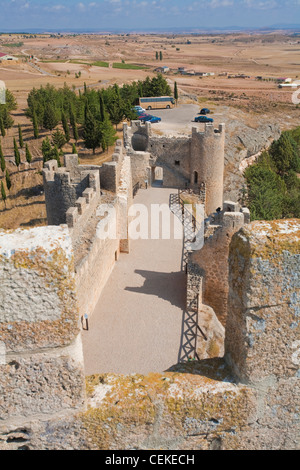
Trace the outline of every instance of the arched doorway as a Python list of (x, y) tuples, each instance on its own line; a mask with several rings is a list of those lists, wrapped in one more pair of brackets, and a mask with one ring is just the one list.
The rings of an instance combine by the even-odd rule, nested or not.
[(156, 167), (152, 167), (151, 174), (151, 180), (152, 186), (162, 186), (163, 184), (163, 168), (158, 166), (154, 166)]
[(194, 173), (194, 184), (198, 184), (198, 173), (196, 170)]

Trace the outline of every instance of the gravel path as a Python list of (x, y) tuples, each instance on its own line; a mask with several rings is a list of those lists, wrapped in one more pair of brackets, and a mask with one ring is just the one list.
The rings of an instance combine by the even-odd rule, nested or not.
[[(185, 303), (185, 275), (181, 271), (182, 240), (174, 240), (171, 236), (171, 240), (132, 240), (130, 254), (122, 254), (117, 262), (95, 310), (89, 321), (89, 331), (83, 331), (83, 342), (86, 374), (112, 372), (121, 374), (158, 372), (162, 372), (178, 362), (178, 357), (181, 341), (183, 311)], [(146, 205), (155, 204), (169, 204), (169, 197), (175, 190), (160, 188), (151, 188), (147, 190), (140, 190), (133, 202)], [(171, 213), (171, 220), (175, 217)]]

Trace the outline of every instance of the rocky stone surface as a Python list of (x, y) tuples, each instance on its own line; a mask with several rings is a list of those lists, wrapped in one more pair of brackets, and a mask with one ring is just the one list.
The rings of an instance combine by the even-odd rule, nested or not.
[(224, 180), (224, 199), (236, 201), (240, 198), (241, 194), (240, 192), (244, 183), (243, 175), (240, 169), (241, 162), (246, 159), (251, 159), (252, 156), (269, 147), (272, 142), (280, 137), (280, 127), (275, 123), (264, 123), (262, 119), (256, 128), (251, 127), (247, 125), (241, 120), (226, 120), (226, 127), (227, 129), (225, 143), (225, 157)]

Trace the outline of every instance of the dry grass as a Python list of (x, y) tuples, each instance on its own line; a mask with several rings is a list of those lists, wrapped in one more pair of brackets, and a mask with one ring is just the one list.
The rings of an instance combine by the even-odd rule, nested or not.
[[(18, 110), (14, 112), (15, 126), (2, 141), (7, 167), (12, 177), (12, 188), (8, 195), (5, 211), (4, 202), (0, 200), (0, 227), (13, 228), (20, 226), (44, 224), (46, 215), (43, 195), (33, 195), (31, 188), (37, 188), (42, 184), (41, 169), (41, 142), (49, 132), (43, 132), (37, 140), (33, 139), (32, 125), (24, 113), (28, 93), (32, 88), (50, 83), (57, 87), (61, 87), (66, 83), (69, 87), (83, 88), (84, 83), (98, 87), (106, 87), (113, 83), (131, 83), (135, 80), (144, 80), (147, 75), (154, 76), (154, 68), (161, 64), (176, 69), (180, 66), (200, 72), (215, 72), (214, 76), (200, 78), (196, 76), (183, 76), (171, 72), (167, 77), (172, 88), (175, 80), (181, 95), (181, 103), (196, 103), (207, 106), (219, 113), (220, 108), (229, 115), (234, 115), (254, 129), (257, 125), (257, 117), (264, 115), (266, 122), (274, 122), (277, 118), (283, 128), (299, 118), (299, 110), (291, 102), (291, 91), (279, 90), (274, 82), (256, 80), (255, 76), (272, 77), (288, 77), (295, 79), (299, 73), (299, 45), (295, 44), (286, 34), (273, 34), (268, 36), (243, 34), (233, 35), (199, 36), (153, 35), (100, 35), (68, 36), (52, 38), (48, 35), (25, 39), (18, 35), (0, 36), (0, 50), (21, 57), (19, 64), (0, 64), (1, 78), (16, 96), (18, 103)], [(13, 163), (13, 137), (18, 138), (17, 124), (21, 124), (24, 140), (28, 144), (34, 158), (32, 169), (18, 172)], [(81, 164), (100, 164), (111, 159), (114, 147), (107, 152), (93, 152), (83, 148), (83, 142), (79, 140), (77, 147)], [(127, 65), (136, 63), (150, 67), (150, 70), (114, 69), (112, 64), (123, 60)], [(45, 73), (39, 72), (26, 61), (29, 54), (47, 62), (36, 62)], [(228, 78), (221, 74), (225, 72), (235, 74), (243, 73), (251, 78)], [(1, 44), (20, 42), (25, 43), (19, 48), (1, 47)], [(155, 61), (156, 50), (163, 50), (163, 61)], [(93, 66), (92, 62), (106, 61), (110, 67)], [(71, 142), (63, 147), (65, 153), (72, 152)], [(155, 135), (162, 135), (162, 130), (152, 128)], [(80, 70), (81, 78), (74, 77)], [(122, 138), (121, 128), (117, 138)], [(288, 120), (283, 119), (285, 115), (289, 116)], [(192, 44), (187, 44), (188, 38)], [(24, 152), (21, 156), (24, 162)]]

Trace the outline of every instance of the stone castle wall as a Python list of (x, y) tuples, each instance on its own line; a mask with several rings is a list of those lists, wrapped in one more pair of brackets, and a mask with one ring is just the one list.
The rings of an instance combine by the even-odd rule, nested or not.
[(0, 434), (5, 433), (4, 442), (15, 442), (22, 448), (27, 445), (29, 423), (38, 422), (46, 422), (59, 416), (73, 416), (75, 412), (85, 410), (85, 391), (83, 369), (83, 360), (75, 284), (74, 263), (72, 244), (67, 227), (46, 227), (10, 232), (0, 231), (0, 275), (2, 288), (0, 311), (0, 341), (2, 352), (0, 363)]
[(224, 169), (225, 126), (224, 124), (220, 124), (219, 128), (215, 129), (213, 124), (210, 123), (205, 125), (205, 132), (200, 132), (194, 127), (192, 133), (191, 156), (191, 162), (190, 166), (191, 170), (191, 184), (196, 185), (195, 176), (198, 184), (204, 182), (206, 186), (206, 213), (210, 214), (216, 211), (216, 209), (223, 206), (223, 191)]
[[(154, 181), (154, 168), (163, 167), (163, 185), (166, 187), (199, 189), (202, 182), (207, 186), (206, 202), (206, 213), (210, 214), (223, 205), (224, 154), (225, 138), (225, 127), (222, 123), (217, 130), (212, 124), (206, 124), (204, 132), (199, 132), (197, 128), (192, 128), (192, 135), (187, 137), (170, 137), (153, 135), (150, 122), (143, 125), (140, 121), (133, 121), (130, 128), (126, 123), (124, 127), (124, 144), (134, 163), (137, 153), (145, 152), (151, 154), (150, 165), (152, 169), (151, 181)], [(133, 180), (138, 179), (133, 172)]]
[[(99, 300), (102, 291), (106, 284), (113, 269), (115, 263), (118, 258), (120, 251), (120, 238), (110, 239), (99, 239), (95, 233), (90, 249), (87, 254), (76, 266), (76, 290), (78, 298), (78, 307), (81, 316), (85, 314), (91, 316)], [(115, 202), (115, 207), (117, 211), (117, 202)]]
[[(103, 288), (108, 280), (115, 262), (118, 258), (120, 252), (129, 252), (128, 227), (128, 211), (132, 201), (131, 161), (124, 151), (121, 140), (116, 142), (115, 151), (111, 162), (98, 166), (79, 165), (77, 155), (66, 155), (64, 159), (65, 166), (58, 169), (56, 161), (46, 162), (44, 171), (45, 195), (48, 221), (49, 225), (58, 225), (64, 222), (68, 227), (75, 256), (75, 277), (80, 317), (85, 314), (91, 315), (95, 308)], [(107, 204), (108, 200), (115, 213), (117, 219), (115, 236), (111, 239), (102, 239), (98, 237), (98, 226), (104, 217), (99, 209), (102, 204)], [(101, 188), (110, 194), (101, 196), (100, 179), (101, 177)]]
[[(212, 225), (208, 227), (208, 233), (211, 229), (213, 234), (206, 238), (203, 248), (190, 254), (188, 266), (188, 270), (195, 271), (195, 265), (204, 275), (199, 277), (199, 284), (203, 282), (203, 303), (212, 307), (222, 325), (226, 326), (228, 290), (228, 263), (229, 247), (233, 234), (237, 232), (245, 223), (245, 214), (239, 211), (235, 212), (223, 212), (215, 215), (220, 219), (216, 221), (216, 225)], [(226, 202), (224, 206), (226, 211)]]
[[(99, 203), (100, 191), (99, 167), (93, 166), (94, 167), (78, 166), (78, 155), (64, 155), (64, 167), (59, 168), (56, 159), (45, 163), (43, 174), (45, 197), (48, 225), (58, 225), (67, 223), (67, 213), (70, 208), (74, 208), (78, 199), (82, 197), (83, 192), (89, 188), (94, 189)], [(92, 202), (86, 197), (87, 203)], [(74, 219), (79, 217), (74, 214)], [(84, 208), (88, 211), (88, 205)]]
[[(229, 302), (225, 349), (225, 358), (203, 360), (195, 363), (179, 364), (162, 374), (119, 376), (109, 374), (87, 378), (87, 402), (84, 404), (83, 379), (77, 366), (79, 355), (69, 356), (78, 333), (78, 317), (69, 299), (75, 299), (74, 274), (66, 259), (70, 259), (71, 245), (64, 228), (43, 228), (36, 232), (18, 231), (23, 243), (11, 242), (12, 233), (1, 234), (1, 266), (19, 271), (30, 298), (35, 283), (30, 283), (29, 273), (39, 275), (44, 289), (53, 289), (52, 267), (65, 279), (60, 311), (55, 309), (54, 322), (45, 322), (44, 318), (27, 319), (15, 318), (2, 324), (2, 338), (8, 354), (8, 362), (1, 360), (1, 401), (0, 448), (57, 449), (131, 449), (198, 450), (202, 449), (277, 450), (299, 449), (299, 360), (300, 224), (299, 220), (268, 222), (255, 222), (241, 229), (232, 239), (229, 258)], [(57, 249), (70, 270), (61, 270)], [(19, 311), (20, 297), (13, 299), (15, 309)], [(39, 242), (34, 241), (32, 233), (39, 233)], [(47, 244), (45, 235), (49, 229), (51, 233)], [(54, 263), (46, 275), (48, 262)]]

